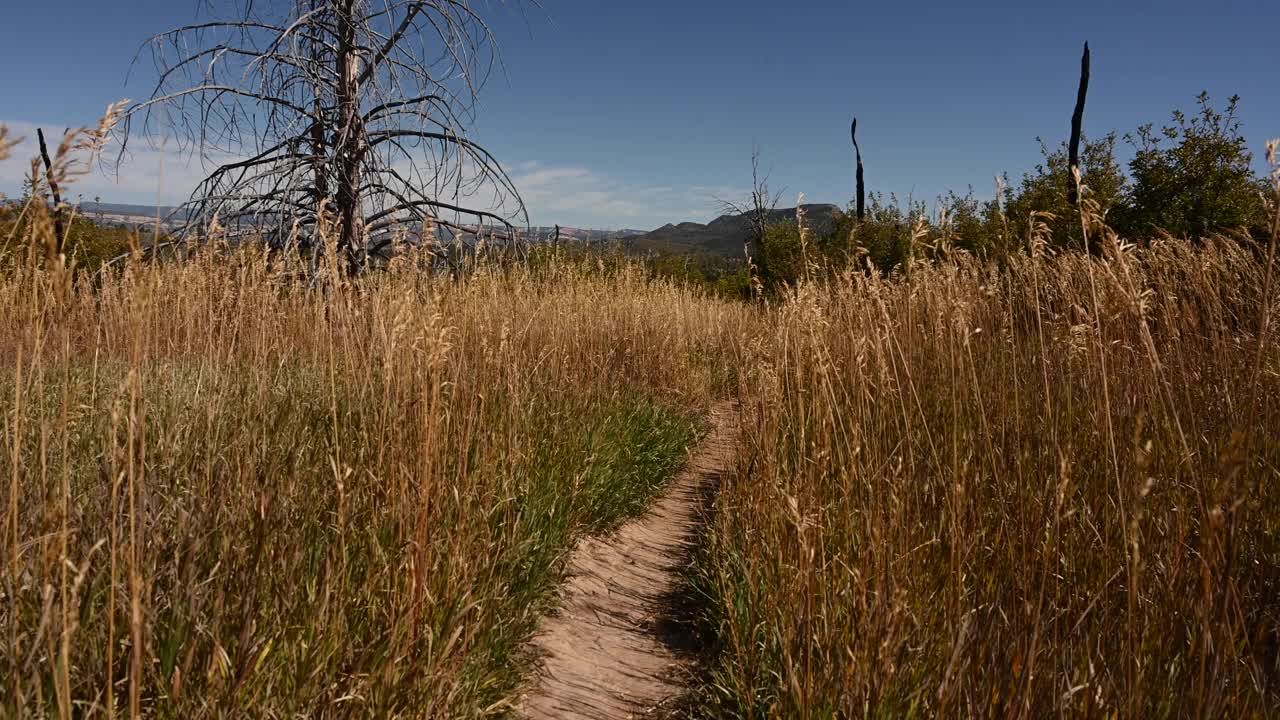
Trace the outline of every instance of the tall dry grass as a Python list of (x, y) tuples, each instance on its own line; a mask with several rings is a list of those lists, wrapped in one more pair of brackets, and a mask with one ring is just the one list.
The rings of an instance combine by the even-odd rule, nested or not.
[(1081, 222), (1107, 256), (1046, 255), (1045, 225), (1033, 223), (1026, 253), (995, 269), (958, 254), (888, 279), (856, 269), (820, 282), (800, 233), (804, 281), (775, 307), (728, 304), (593, 258), (476, 266), (452, 280), (402, 259), (353, 283), (334, 267), (309, 277), (290, 258), (212, 247), (179, 263), (134, 260), (95, 276), (77, 272), (54, 254), (47, 208), (31, 204), (22, 255), (0, 263), (0, 477), (6, 479), (0, 517), (0, 715), (9, 716), (477, 716), (502, 713), (524, 666), (517, 650), (549, 603), (564, 552), (581, 533), (602, 531), (642, 506), (697, 432), (688, 418), (726, 391), (741, 395), (746, 441), (737, 472), (726, 480), (698, 571), (718, 645), (701, 710), (713, 715), (752, 717), (939, 716), (1266, 717), (1280, 698), (1280, 432), (1280, 362), (1272, 307), (1274, 256), (1226, 238), (1127, 247), (1088, 209)]
[(550, 261), (531, 267), (478, 267), (459, 281), (424, 271), (406, 260), (352, 283), (336, 272), (303, 283), (292, 263), (246, 250), (209, 249), (183, 262), (133, 261), (100, 275), (77, 274), (44, 256), (47, 210), (33, 202), (27, 251), (0, 280), (0, 529), (0, 717), (473, 717), (502, 712), (524, 668), (517, 650), (550, 605), (564, 553), (582, 533), (602, 531), (644, 505), (696, 436), (694, 418), (723, 384), (724, 353), (747, 320), (747, 311), (644, 276), (639, 268)]
[(705, 690), (707, 714), (736, 717), (1262, 717), (1275, 715), (1280, 693), (1280, 356), (1275, 341), (1270, 252), (1219, 237), (1194, 245), (1169, 239), (1141, 249), (1123, 245), (1090, 209), (1083, 219), (1108, 256), (1044, 256), (1044, 223), (1003, 271), (957, 256), (888, 280), (859, 272), (792, 291), (748, 354), (742, 392), (748, 442), (735, 477), (727, 481), (699, 577), (721, 648)]

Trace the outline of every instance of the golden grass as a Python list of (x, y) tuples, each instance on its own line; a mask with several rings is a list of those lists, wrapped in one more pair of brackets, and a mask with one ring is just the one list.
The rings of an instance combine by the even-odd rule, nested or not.
[(535, 267), (478, 269), (459, 282), (401, 264), (353, 282), (334, 276), (300, 282), (294, 268), (254, 252), (211, 249), (182, 263), (129, 262), (119, 273), (75, 279), (34, 251), (0, 282), (0, 474), (5, 479), (0, 514), (0, 714), (6, 717), (283, 716), (456, 717), (500, 713), (521, 675), (517, 651), (550, 603), (564, 554), (580, 534), (604, 530), (645, 503), (695, 437), (694, 418), (723, 384), (724, 351), (741, 333), (748, 311), (645, 276), (640, 269), (548, 261)]
[(51, 256), (47, 209), (33, 202), (23, 223), (27, 250), (0, 279), (0, 472), (6, 481), (0, 527), (0, 715), (73, 717), (338, 716), (470, 717), (504, 713), (525, 665), (517, 650), (547, 609), (565, 551), (583, 533), (604, 531), (644, 504), (696, 433), (689, 419), (715, 397), (735, 391), (743, 402), (746, 445), (735, 476), (727, 478), (696, 574), (716, 641), (700, 711), (727, 717), (965, 716), (1266, 717), (1280, 701), (1280, 361), (1271, 306), (1274, 255), (1226, 238), (1125, 246), (1087, 206), (1081, 220), (1107, 256), (1046, 255), (1043, 222), (1002, 268), (940, 250), (899, 277), (811, 272), (778, 303), (732, 304), (648, 276), (636, 266), (587, 258), (476, 266), (456, 280), (421, 269), (408, 257), (352, 282), (333, 266), (311, 277), (283, 256), (210, 248), (179, 262), (130, 261), (98, 275), (75, 274)]
[(1061, 256), (1021, 255), (1000, 271), (960, 257), (914, 267), (908, 277), (889, 280), (852, 272), (824, 286), (802, 286), (789, 295), (748, 357), (742, 388), (749, 448), (725, 490), (699, 577), (722, 648), (706, 686), (708, 714), (735, 717), (1261, 717), (1273, 715), (1280, 697), (1280, 355), (1272, 342), (1269, 255), (1220, 237), (1193, 245), (1167, 239), (1140, 250), (1122, 244), (1087, 211), (1090, 230), (1109, 246), (1109, 257)]

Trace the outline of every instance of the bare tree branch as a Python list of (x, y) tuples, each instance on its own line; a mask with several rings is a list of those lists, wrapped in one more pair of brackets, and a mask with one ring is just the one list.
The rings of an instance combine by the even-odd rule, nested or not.
[(138, 132), (153, 143), (175, 143), (180, 151), (198, 155), (208, 172), (185, 206), (184, 237), (199, 238), (214, 219), (243, 235), (259, 232), (270, 241), (301, 228), (338, 227), (340, 246), (353, 267), (359, 266), (373, 233), (394, 232), (397, 225), (429, 219), (461, 231), (467, 226), (436, 217), (447, 212), (509, 227), (515, 219), (529, 220), (513, 181), (490, 152), (465, 135), (472, 122), (476, 94), (498, 60), (492, 29), (467, 0), (284, 0), (266, 5), (247, 0), (236, 16), (187, 25), (154, 36), (146, 42), (158, 73), (150, 98), (129, 108), (116, 130), (121, 142), (117, 165), (128, 155), (131, 133)]

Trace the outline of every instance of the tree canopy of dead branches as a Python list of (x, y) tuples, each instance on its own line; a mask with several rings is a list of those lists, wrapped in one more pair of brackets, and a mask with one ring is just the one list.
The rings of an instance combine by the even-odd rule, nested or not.
[(123, 160), (133, 136), (176, 145), (180, 151), (198, 156), (208, 171), (185, 206), (183, 237), (198, 237), (215, 225), (228, 235), (261, 236), (274, 243), (312, 243), (329, 230), (349, 262), (358, 266), (369, 249), (404, 234), (429, 236), (437, 226), (472, 233), (478, 225), (511, 228), (528, 217), (515, 186), (494, 155), (466, 135), (474, 123), (477, 92), (500, 65), (493, 29), (468, 0), (237, 0), (226, 17), (203, 20), (151, 37), (138, 57), (150, 56), (158, 75), (150, 98), (129, 108), (117, 129)]

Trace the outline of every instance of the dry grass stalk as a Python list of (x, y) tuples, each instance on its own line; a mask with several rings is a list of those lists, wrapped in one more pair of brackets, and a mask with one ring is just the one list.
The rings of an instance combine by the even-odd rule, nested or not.
[[(127, 717), (183, 715), (476, 716), (498, 712), (521, 677), (512, 654), (548, 608), (564, 552), (581, 533), (600, 531), (640, 508), (692, 438), (691, 416), (725, 387), (737, 343), (749, 334), (750, 309), (649, 277), (639, 266), (562, 261), (496, 265), (480, 261), (456, 281), (404, 256), (385, 271), (351, 279), (331, 258), (317, 282), (298, 281), (301, 259), (212, 244), (175, 263), (130, 258), (96, 276), (58, 274), (35, 256), (12, 264), (0, 279), (0, 353), (4, 391), (0, 396), (0, 472), (7, 478), (0, 540), (0, 716)], [(24, 224), (38, 247), (50, 224)]]
[(1048, 224), (1033, 216), (1027, 250), (999, 271), (962, 255), (913, 266), (911, 275), (890, 279), (854, 272), (788, 297), (750, 351), (742, 387), (750, 448), (723, 496), (712, 548), (700, 571), (724, 649), (707, 690), (713, 715), (773, 717), (934, 716), (1267, 717), (1280, 699), (1280, 620), (1275, 468), (1280, 460), (1273, 429), (1280, 425), (1280, 352), (1265, 339), (1272, 330), (1270, 260), (1228, 237), (1206, 238), (1201, 249), (1179, 240), (1133, 248), (1104, 226), (1085, 189), (1080, 221), (1098, 254), (1046, 252)]

